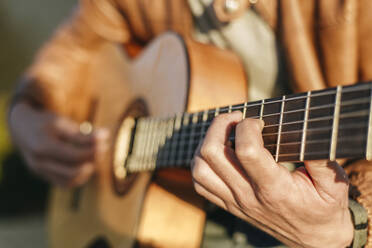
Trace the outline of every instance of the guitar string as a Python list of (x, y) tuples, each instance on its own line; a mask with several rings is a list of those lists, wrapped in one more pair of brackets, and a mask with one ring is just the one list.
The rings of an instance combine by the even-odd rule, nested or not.
[[(276, 103), (280, 103), (293, 101), (322, 96), (327, 96), (336, 95), (336, 88), (332, 88), (319, 93), (312, 91), (310, 96), (308, 95), (302, 95), (295, 97), (290, 97), (293, 95), (290, 95), (286, 96), (286, 100), (281, 97), (280, 96), (280, 100), (272, 100), (268, 99), (251, 102), (242, 103), (240, 104), (232, 105), (231, 109), (234, 110), (240, 110), (246, 103), (246, 107), (252, 107), (264, 105), (264, 106)], [(372, 82), (367, 82), (369, 83), (359, 84), (361, 85), (356, 85), (352, 88), (344, 88), (343, 86), (342, 94), (347, 93), (351, 93), (360, 91), (363, 92), (366, 90), (371, 90), (372, 88)], [(225, 111), (229, 109), (229, 106), (222, 106), (224, 107), (219, 107), (219, 111)], [(209, 113), (214, 113), (216, 109), (208, 109), (210, 110), (205, 110)], [(196, 112), (194, 113), (187, 113), (190, 114), (203, 114), (203, 112)], [(370, 99), (370, 97), (366, 98)], [(306, 93), (301, 93), (304, 94)]]
[[(191, 135), (188, 133), (183, 133), (179, 131), (181, 130), (175, 130), (174, 134), (177, 141), (178, 142), (190, 141), (190, 137), (203, 136), (207, 133), (207, 131), (194, 133), (195, 134)], [(362, 112), (357, 114), (351, 115), (353, 116), (342, 114), (340, 115), (340, 119), (346, 116), (349, 117), (365, 117), (369, 116), (364, 114), (368, 113), (369, 114), (369, 111), (364, 111)], [(308, 122), (313, 122), (317, 121), (330, 120), (334, 117), (332, 116), (328, 116), (324, 117), (311, 119), (310, 118)], [(288, 131), (282, 131), (281, 134), (285, 134), (302, 133), (303, 131), (301, 127), (300, 129)], [(312, 132), (321, 131), (325, 131), (326, 126), (321, 128), (308, 128), (307, 131), (314, 131)], [(276, 135), (279, 133), (277, 132), (268, 132), (262, 134), (263, 136), (264, 137), (272, 135)], [(154, 132), (153, 132), (149, 135), (151, 136), (155, 136), (160, 133), (162, 133), (163, 132), (159, 130)], [(340, 127), (340, 130), (345, 129), (346, 129), (344, 125)], [(347, 128), (352, 128), (351, 125), (347, 125)], [(303, 121), (300, 122), (295, 122), (299, 124), (305, 122)], [(357, 125), (353, 128), (358, 128), (359, 126)], [(169, 138), (173, 140), (173, 135)], [(332, 128), (331, 125), (328, 129)], [(183, 139), (186, 137), (188, 139)]]
[[(299, 110), (284, 111), (283, 114), (290, 114), (300, 112), (304, 112), (308, 110), (310, 111), (313, 110), (323, 109), (332, 107), (336, 106), (333, 104), (328, 104), (330, 105), (323, 106), (319, 106), (308, 108), (306, 108)], [(366, 99), (366, 98), (362, 100), (364, 101), (357, 100), (359, 101), (346, 101), (344, 105), (342, 102), (341, 107), (342, 107), (360, 104), (365, 103), (370, 103), (370, 98)], [(246, 118), (251, 118), (255, 119), (260, 118), (265, 118), (280, 115), (280, 113), (272, 113), (274, 114), (269, 114), (261, 116), (261, 115), (250, 116), (246, 116)], [(191, 123), (186, 126), (191, 128), (198, 127), (204, 125), (209, 125), (213, 122), (199, 122), (195, 123)], [(281, 126), (303, 123), (303, 121), (294, 121), (292, 122), (283, 122)], [(276, 127), (280, 125), (278, 124), (272, 124), (270, 125), (265, 125), (265, 128), (272, 127)], [(188, 114), (188, 116), (186, 117), (192, 118), (194, 114)], [(315, 118), (314, 118), (307, 120), (309, 121), (318, 120)], [(162, 119), (157, 120), (162, 122)], [(164, 121), (168, 120), (170, 119), (164, 119)], [(242, 110), (244, 109), (240, 109), (238, 110)], [(153, 118), (149, 118), (149, 120), (151, 119)]]
[[(297, 112), (302, 112), (314, 110), (324, 109), (336, 106), (334, 104), (330, 104), (326, 106), (318, 106), (314, 107), (306, 108), (299, 110), (284, 111), (283, 114), (289, 114)], [(366, 101), (364, 102), (359, 101), (361, 100), (355, 101), (346, 101), (340, 105), (342, 107), (356, 105), (363, 103), (370, 103), (371, 98), (367, 97), (369, 98), (361, 98)], [(246, 116), (246, 118), (258, 119), (259, 118), (265, 118), (279, 115), (282, 113), (274, 113), (272, 114), (262, 115)], [(208, 121), (208, 122), (189, 123), (186, 127), (198, 127), (202, 125), (209, 125), (213, 122), (212, 121)], [(152, 121), (167, 121), (172, 118), (164, 119), (153, 117), (148, 117), (150, 118), (146, 118), (146, 120), (142, 119), (141, 121), (147, 122)], [(283, 122), (282, 126), (287, 125), (303, 123), (305, 121), (297, 121), (293, 122)], [(265, 125), (265, 128), (270, 127), (275, 127), (280, 125), (278, 124), (272, 124), (270, 125)], [(331, 115), (322, 117), (320, 118), (327, 118), (332, 119), (334, 115)], [(318, 120), (318, 118), (313, 118), (308, 120), (309, 122)], [(187, 113), (184, 114), (191, 118), (193, 114)], [(349, 113), (352, 114), (359, 112), (357, 111), (354, 111)], [(363, 111), (370, 111), (368, 110), (360, 110)], [(240, 109), (238, 110), (242, 110), (244, 109)], [(197, 112), (200, 113), (202, 112)]]
[[(175, 156), (177, 157), (170, 158), (170, 156), (166, 156), (165, 158), (161, 159), (158, 158), (159, 153), (157, 154), (152, 154), (147, 157), (140, 158), (141, 161), (144, 162), (144, 160), (151, 161), (156, 161), (156, 163), (151, 163), (146, 166), (143, 166), (144, 169), (153, 168), (154, 166), (163, 167), (170, 164), (181, 165), (185, 162), (190, 162), (193, 156), (193, 154), (186, 153), (186, 158), (184, 153), (177, 153), (181, 157)], [(346, 157), (351, 154), (356, 154), (360, 155), (364, 153), (359, 150), (347, 149), (343, 149), (342, 151), (338, 152), (337, 157), (338, 158)], [(287, 160), (290, 159), (290, 161), (299, 161), (299, 157), (301, 153), (297, 152), (298, 153), (279, 153), (278, 158), (282, 157), (283, 158), (287, 157)], [(329, 154), (329, 151), (326, 152), (306, 152), (305, 156), (313, 156), (324, 155), (325, 160)], [(360, 141), (360, 138), (365, 138), (365, 136), (355, 136), (347, 138), (341, 138), (338, 143), (347, 141), (349, 142), (356, 139), (356, 140)], [(306, 143), (308, 144), (312, 142), (320, 144), (320, 142), (324, 142), (325, 144), (329, 144), (329, 140), (323, 140), (314, 140)], [(274, 154), (271, 155), (275, 158), (277, 156)], [(195, 149), (197, 147), (192, 147)], [(179, 165), (175, 167), (180, 167)], [(267, 148), (267, 146), (264, 147)], [(183, 150), (186, 151), (188, 150)]]
[[(370, 97), (366, 97), (368, 98), (363, 98), (355, 101), (356, 100), (347, 101), (342, 103), (341, 105), (344, 106), (355, 104), (359, 104), (364, 103), (364, 99), (370, 99)], [(346, 89), (342, 92), (355, 92), (363, 90), (366, 86), (362, 85), (365, 87), (351, 88)], [(333, 93), (331, 88), (331, 90), (324, 92), (314, 94), (310, 97), (326, 95), (330, 95)], [(288, 98), (284, 100), (287, 101), (293, 101), (298, 99), (302, 99), (309, 98), (309, 96), (304, 97), (300, 96), (298, 97)], [(314, 106), (316, 107), (309, 108), (309, 110), (317, 108), (318, 109), (323, 108), (328, 108), (334, 106), (334, 104), (329, 104), (331, 105), (322, 106), (319, 108), (319, 106)], [(195, 127), (197, 124), (201, 124), (203, 126), (201, 127), (211, 124), (209, 123), (204, 122), (200, 123), (191, 123), (191, 128)], [(243, 107), (238, 105), (234, 105), (234, 107), (225, 107), (226, 110), (226, 108), (235, 109), (241, 109)], [(279, 101), (275, 101), (267, 102), (266, 105), (275, 103), (276, 102), (285, 102), (282, 100), (277, 100)], [(248, 108), (254, 106), (254, 104), (247, 104), (247, 106), (243, 108)], [(204, 114), (206, 111), (202, 112), (194, 113), (197, 115)], [(193, 114), (185, 113), (184, 116), (193, 116)], [(256, 104), (258, 106), (262, 105), (262, 100), (261, 102)], [(152, 124), (150, 129), (156, 129)], [(290, 123), (283, 123), (288, 125), (293, 124), (294, 122)], [(264, 127), (276, 126), (274, 125), (268, 125)], [(316, 121), (316, 118), (312, 119), (309, 120), (313, 121)], [(304, 110), (297, 110), (297, 112), (300, 111), (305, 111), (306, 109)], [(221, 112), (223, 112), (224, 108), (221, 108)], [(294, 111), (286, 111), (289, 112), (296, 112), (296, 110)], [(151, 118), (153, 122), (155, 118)], [(168, 119), (168, 121), (173, 121), (170, 119)], [(189, 147), (193, 147), (190, 144)], [(181, 139), (183, 135), (178, 135), (181, 136)], [(370, 84), (368, 85), (370, 89)], [(207, 112), (210, 113), (210, 110)], [(253, 117), (248, 117), (251, 118), (255, 118)], [(256, 118), (258, 117), (260, 116), (256, 116)], [(294, 123), (298, 123), (300, 122), (296, 122)], [(150, 136), (154, 136), (152, 135), (150, 134)], [(182, 142), (182, 140), (178, 141)], [(215, 110), (212, 111), (215, 112)], [(282, 112), (285, 113), (287, 112)], [(273, 115), (272, 113), (271, 116)], [(176, 155), (178, 154), (177, 152)]]
[[(195, 129), (193, 134), (182, 132), (182, 130), (175, 130), (172, 137), (167, 138), (174, 141), (174, 143), (184, 143), (191, 142), (189, 138), (204, 136), (207, 131), (199, 132), (195, 132)], [(341, 114), (339, 118), (352, 117), (366, 117), (369, 115), (365, 115), (368, 111), (360, 111), (357, 113), (353, 112), (353, 115), (347, 114)], [(162, 134), (163, 132), (159, 129), (156, 131), (151, 133), (148, 136), (147, 142)], [(282, 134), (286, 135), (287, 134), (295, 134), (303, 132), (302, 128), (288, 131), (282, 131)], [(334, 117), (324, 117), (309, 119), (308, 122), (322, 121), (326, 120), (330, 120)], [(314, 132), (327, 131), (327, 127), (323, 127), (321, 128), (308, 128), (307, 131), (310, 132)], [(359, 128), (361, 124), (353, 125), (345, 125), (345, 124), (340, 127), (340, 130), (345, 129)], [(262, 134), (263, 137), (278, 135), (278, 132), (267, 132)], [(303, 121), (297, 121), (297, 124), (305, 122)], [(329, 130), (332, 127), (328, 127)]]
[[(309, 110), (314, 110), (325, 109), (330, 108), (335, 106), (335, 104), (331, 103), (332, 104), (328, 104), (320, 106), (315, 106), (308, 108), (298, 109), (294, 110), (284, 111), (283, 114), (289, 114), (301, 112)], [(361, 98), (357, 100), (353, 100), (345, 101), (340, 104), (341, 107), (353, 105), (366, 103), (370, 103), (370, 97), (366, 97), (368, 98)], [(262, 114), (262, 118), (275, 116), (281, 114), (279, 111), (278, 113), (274, 113), (263, 115)], [(238, 108), (235, 110), (242, 110), (245, 108), (243, 107), (242, 109)], [(258, 115), (258, 117), (261, 117), (261, 115)]]
[[(344, 137), (337, 139), (341, 142), (336, 142), (339, 144), (342, 142), (347, 141), (354, 141), (352, 140), (359, 141), (365, 141), (366, 136), (364, 135), (354, 135), (349, 137)], [(318, 144), (320, 145), (322, 143), (327, 144), (331, 143), (329, 139), (313, 139), (305, 142), (305, 144), (309, 145), (312, 144)], [(279, 146), (289, 146), (298, 145), (302, 143), (301, 141), (292, 141), (290, 142), (280, 143)], [(266, 148), (275, 147), (278, 145), (276, 144), (264, 144), (265, 149)], [(199, 144), (199, 142), (192, 142), (193, 146), (195, 146)], [(184, 149), (180, 150), (177, 150), (183, 152), (188, 152), (188, 149)], [(181, 146), (185, 146), (189, 145), (189, 143), (185, 143), (182, 145), (178, 145)], [(233, 137), (228, 141), (233, 141), (235, 140)], [(160, 147), (160, 149), (158, 150), (160, 150), (164, 147)]]
[[(141, 168), (137, 167), (129, 169), (129, 172), (138, 172), (148, 170), (152, 170), (168, 168), (189, 168), (193, 158), (190, 157), (186, 158), (180, 158), (174, 159), (170, 161), (168, 160), (156, 160), (155, 158), (156, 164), (151, 164)], [(289, 153), (287, 154), (278, 154), (279, 162), (292, 162), (300, 161), (300, 153)], [(324, 152), (308, 152), (305, 154), (305, 160), (309, 160), (308, 161), (316, 159), (316, 160), (321, 159), (327, 159), (329, 155), (329, 151)], [(364, 153), (350, 149), (344, 149), (340, 155), (340, 152), (336, 154), (336, 159), (347, 158), (352, 154), (357, 155), (361, 155)], [(272, 154), (274, 160), (277, 155)], [(313, 157), (317, 155), (319, 157)], [(306, 157), (311, 157), (307, 159)], [(284, 160), (279, 160), (282, 158)]]
[[(184, 151), (180, 151), (180, 149), (175, 147), (174, 145), (176, 145), (176, 147), (181, 147), (182, 143), (184, 144), (182, 145), (186, 145), (191, 142), (188, 140), (190, 142), (184, 142), (187, 140), (183, 139), (183, 141), (181, 136), (179, 139), (175, 140), (171, 143), (174, 144), (167, 150), (167, 154), (169, 158), (170, 157), (173, 155), (175, 157), (182, 156), (182, 155)], [(205, 132), (202, 136), (197, 139), (192, 140), (193, 143), (198, 144), (204, 137)], [(298, 130), (298, 133), (302, 132), (302, 130)], [(180, 136), (178, 132), (178, 137)], [(344, 129), (346, 128), (343, 128), (340, 130)], [(161, 149), (160, 147), (159, 149)], [(146, 151), (145, 153), (147, 153)]]
[[(304, 99), (317, 97), (322, 96), (327, 96), (336, 95), (337, 91), (336, 88), (331, 88), (321, 92), (311, 91), (311, 95), (310, 96), (305, 93), (302, 93), (303, 95), (292, 97), (294, 95), (287, 95), (285, 99), (281, 98), (277, 100), (265, 99), (263, 105), (267, 105), (275, 103), (280, 103)], [(351, 88), (348, 88), (342, 87), (342, 94), (368, 90), (368, 91), (372, 89), (372, 82), (368, 82), (363, 84), (357, 85)], [(262, 104), (262, 100), (252, 102), (251, 103), (247, 102), (247, 107), (261, 106)], [(234, 111), (234, 108), (240, 108), (245, 103), (240, 103), (242, 104), (233, 105), (232, 108)], [(225, 107), (220, 107), (220, 110), (225, 109), (230, 107), (228, 106), (223, 106)], [(213, 111), (216, 109), (211, 109), (207, 111)], [(271, 98), (274, 99), (276, 98)]]
[[(177, 143), (180, 144), (185, 145), (190, 143), (191, 140), (191, 143), (200, 142), (201, 138), (203, 138), (206, 133), (204, 132), (205, 133), (200, 132), (200, 135), (192, 135), (197, 139), (181, 139), (183, 140), (178, 139), (179, 142)], [(367, 125), (360, 124), (355, 126), (351, 125), (346, 125), (342, 127), (344, 128), (339, 128), (339, 130), (354, 129), (356, 129), (365, 128), (369, 126)], [(313, 131), (328, 131), (332, 129), (332, 127), (328, 127), (330, 128), (317, 128), (310, 130)], [(287, 134), (293, 134), (302, 133), (301, 130), (293, 130), (295, 131), (289, 131), (285, 133)], [(235, 140), (235, 137), (229, 137), (230, 142)], [(280, 145), (287, 144), (285, 143), (280, 143)], [(284, 133), (286, 132), (281, 132)]]
[[(184, 150), (179, 150), (177, 151), (182, 151), (175, 154), (177, 156), (169, 160), (169, 156), (160, 160), (158, 160), (158, 162), (163, 163), (168, 163), (169, 161), (173, 161), (177, 162), (179, 160), (183, 160), (185, 159), (181, 159), (186, 155), (188, 159), (192, 155), (193, 157), (193, 154), (189, 154), (189, 150), (187, 149), (182, 149)], [(363, 142), (365, 137), (364, 135), (358, 135), (360, 136), (355, 136), (344, 138), (339, 138), (338, 143), (339, 144), (343, 142), (350, 142), (354, 140), (360, 141), (362, 138)], [(317, 139), (315, 140), (308, 140), (306, 143), (307, 145), (312, 144), (316, 144), (320, 145), (325, 144), (329, 144), (330, 141), (327, 139)], [(278, 157), (283, 156), (281, 157), (288, 156), (296, 156), (301, 154), (299, 153), (280, 153)], [(292, 142), (288, 143), (282, 143), (279, 145), (292, 145), (301, 144), (301, 142)], [(276, 147), (276, 144), (272, 144), (268, 145), (264, 145), (265, 148), (272, 147)], [(148, 156), (158, 157), (159, 153), (157, 154), (149, 154)], [(313, 154), (313, 153), (306, 152), (306, 155)], [(351, 150), (354, 152), (358, 152), (358, 150), (354, 151), (355, 150)], [(194, 144), (192, 148), (196, 148)], [(184, 144), (188, 146), (190, 145), (188, 144)], [(275, 154), (271, 154), (274, 156), (275, 158)], [(158, 149), (161, 150), (162, 148)], [(328, 151), (327, 154), (329, 153)]]
[[(280, 103), (293, 101), (301, 99), (305, 99), (312, 98), (320, 96), (328, 96), (336, 94), (336, 90), (337, 89), (333, 88), (326, 91), (318, 93), (314, 92), (310, 95), (287, 98), (291, 96), (286, 96), (286, 99), (277, 100), (273, 101), (268, 101), (271, 99), (262, 100), (251, 103), (248, 102), (235, 105), (232, 105), (231, 110), (242, 110), (245, 108), (247, 109), (251, 107), (259, 106), (263, 105), (264, 106), (276, 103)], [(342, 94), (349, 93), (372, 89), (372, 82), (368, 82), (360, 85), (356, 85), (352, 88), (343, 88)], [(179, 113), (175, 115), (203, 115), (205, 111), (209, 114), (214, 114), (216, 111), (216, 109), (211, 109), (192, 113)], [(140, 120), (158, 119), (158, 117), (142, 117), (138, 119)], [(223, 107), (219, 107), (219, 112), (225, 111), (229, 109), (229, 106), (225, 106)], [(366, 100), (364, 99), (370, 100), (372, 96), (368, 97), (360, 98), (357, 101), (361, 99)], [(353, 100), (349, 101), (345, 101), (341, 103), (342, 107), (347, 102), (353, 102)], [(314, 108), (320, 106), (315, 106), (308, 109), (311, 110)], [(270, 115), (264, 115), (261, 117), (266, 117)], [(303, 111), (307, 109), (302, 109), (298, 111)], [(283, 114), (287, 114), (286, 110)], [(244, 107), (245, 103), (247, 105)], [(331, 107), (330, 105), (326, 107)], [(275, 114), (280, 114), (279, 112)], [(175, 117), (170, 117), (173, 118)]]

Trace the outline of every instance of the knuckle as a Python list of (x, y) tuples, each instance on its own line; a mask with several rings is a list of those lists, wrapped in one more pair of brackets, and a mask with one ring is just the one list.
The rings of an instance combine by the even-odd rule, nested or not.
[(255, 194), (256, 193), (252, 192), (250, 194), (248, 189), (244, 189), (244, 187), (240, 187), (234, 190), (234, 197), (237, 207), (241, 209), (242, 211), (247, 213), (250, 212), (260, 209), (260, 205), (255, 196)]
[(235, 150), (236, 150), (236, 154), (239, 160), (243, 161), (256, 160), (259, 158), (259, 150), (255, 147), (251, 145), (245, 144), (237, 144)]
[(214, 123), (224, 121), (228, 119), (229, 119), (229, 114), (225, 113), (221, 113), (223, 114), (220, 114), (213, 119), (213, 121)]
[(260, 130), (262, 126), (262, 120), (250, 118), (246, 119), (245, 118), (246, 123), (251, 127), (249, 128), (253, 128), (257, 130)]
[(249, 197), (249, 196), (245, 190), (241, 189), (238, 186), (238, 188), (234, 190), (234, 197), (236, 202), (240, 209), (244, 210), (248, 210), (252, 208), (253, 206), (253, 202), (251, 197)]
[(206, 143), (204, 144), (203, 144), (200, 150), (200, 153), (202, 157), (209, 161), (213, 159), (218, 153), (219, 148), (217, 144), (211, 143)]
[(254, 119), (250, 118), (246, 118), (248, 119), (245, 119), (237, 125), (239, 126), (237, 127), (244, 129), (248, 129), (252, 130), (256, 132), (261, 132), (262, 126), (262, 120)]
[(251, 122), (252, 128), (253, 128), (260, 132), (262, 127), (262, 123), (263, 123), (261, 120), (257, 119), (250, 119), (250, 124)]

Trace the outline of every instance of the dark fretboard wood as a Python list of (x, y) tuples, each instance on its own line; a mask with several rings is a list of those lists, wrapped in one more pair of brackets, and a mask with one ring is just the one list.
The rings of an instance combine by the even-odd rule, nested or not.
[[(140, 171), (158, 168), (175, 167), (184, 167), (188, 166), (198, 145), (203, 139), (207, 130), (215, 116), (237, 110), (242, 112), (244, 118), (251, 118), (262, 119), (265, 123), (262, 133), (265, 147), (273, 156), (277, 162), (288, 161), (299, 161), (323, 159), (333, 160), (337, 158), (363, 158), (371, 159), (372, 148), (371, 111), (371, 98), (372, 82), (354, 85), (296, 94), (275, 98), (206, 110), (202, 112), (179, 114), (173, 117), (164, 119), (152, 118), (138, 118), (133, 150), (129, 157), (130, 162), (126, 164), (129, 171)], [(233, 133), (230, 138), (234, 142)]]

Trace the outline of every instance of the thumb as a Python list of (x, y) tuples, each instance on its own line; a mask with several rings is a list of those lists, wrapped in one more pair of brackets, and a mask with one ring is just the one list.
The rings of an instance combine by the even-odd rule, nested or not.
[(348, 190), (348, 185), (349, 183), (347, 175), (343, 168), (335, 161), (312, 161), (305, 163), (305, 167), (317, 191), (321, 197), (325, 200), (340, 200), (345, 198), (345, 194), (347, 198)]

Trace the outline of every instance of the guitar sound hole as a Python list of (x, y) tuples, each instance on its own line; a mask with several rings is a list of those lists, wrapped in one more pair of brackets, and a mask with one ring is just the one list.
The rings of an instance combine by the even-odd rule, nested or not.
[[(143, 99), (136, 99), (131, 103), (117, 123), (117, 130), (114, 132), (114, 136), (117, 137), (124, 121), (129, 118), (135, 119), (139, 117), (146, 116), (148, 115), (147, 106)], [(136, 181), (137, 175), (136, 173), (131, 174), (129, 173), (123, 178), (118, 177), (115, 172), (115, 167), (114, 160), (116, 154), (112, 154), (112, 161), (111, 170), (113, 186), (115, 192), (119, 195), (125, 195), (130, 189), (132, 184)], [(132, 144), (132, 139), (128, 147), (130, 147), (128, 153), (130, 154)], [(123, 161), (123, 165), (119, 164), (119, 166), (125, 166), (125, 161)], [(112, 150), (115, 153), (115, 149)], [(130, 138), (133, 139), (133, 137)]]
[(86, 247), (88, 248), (112, 248), (112, 246), (110, 246), (108, 242), (105, 238), (101, 237), (99, 238), (98, 238), (91, 243), (91, 244)]

